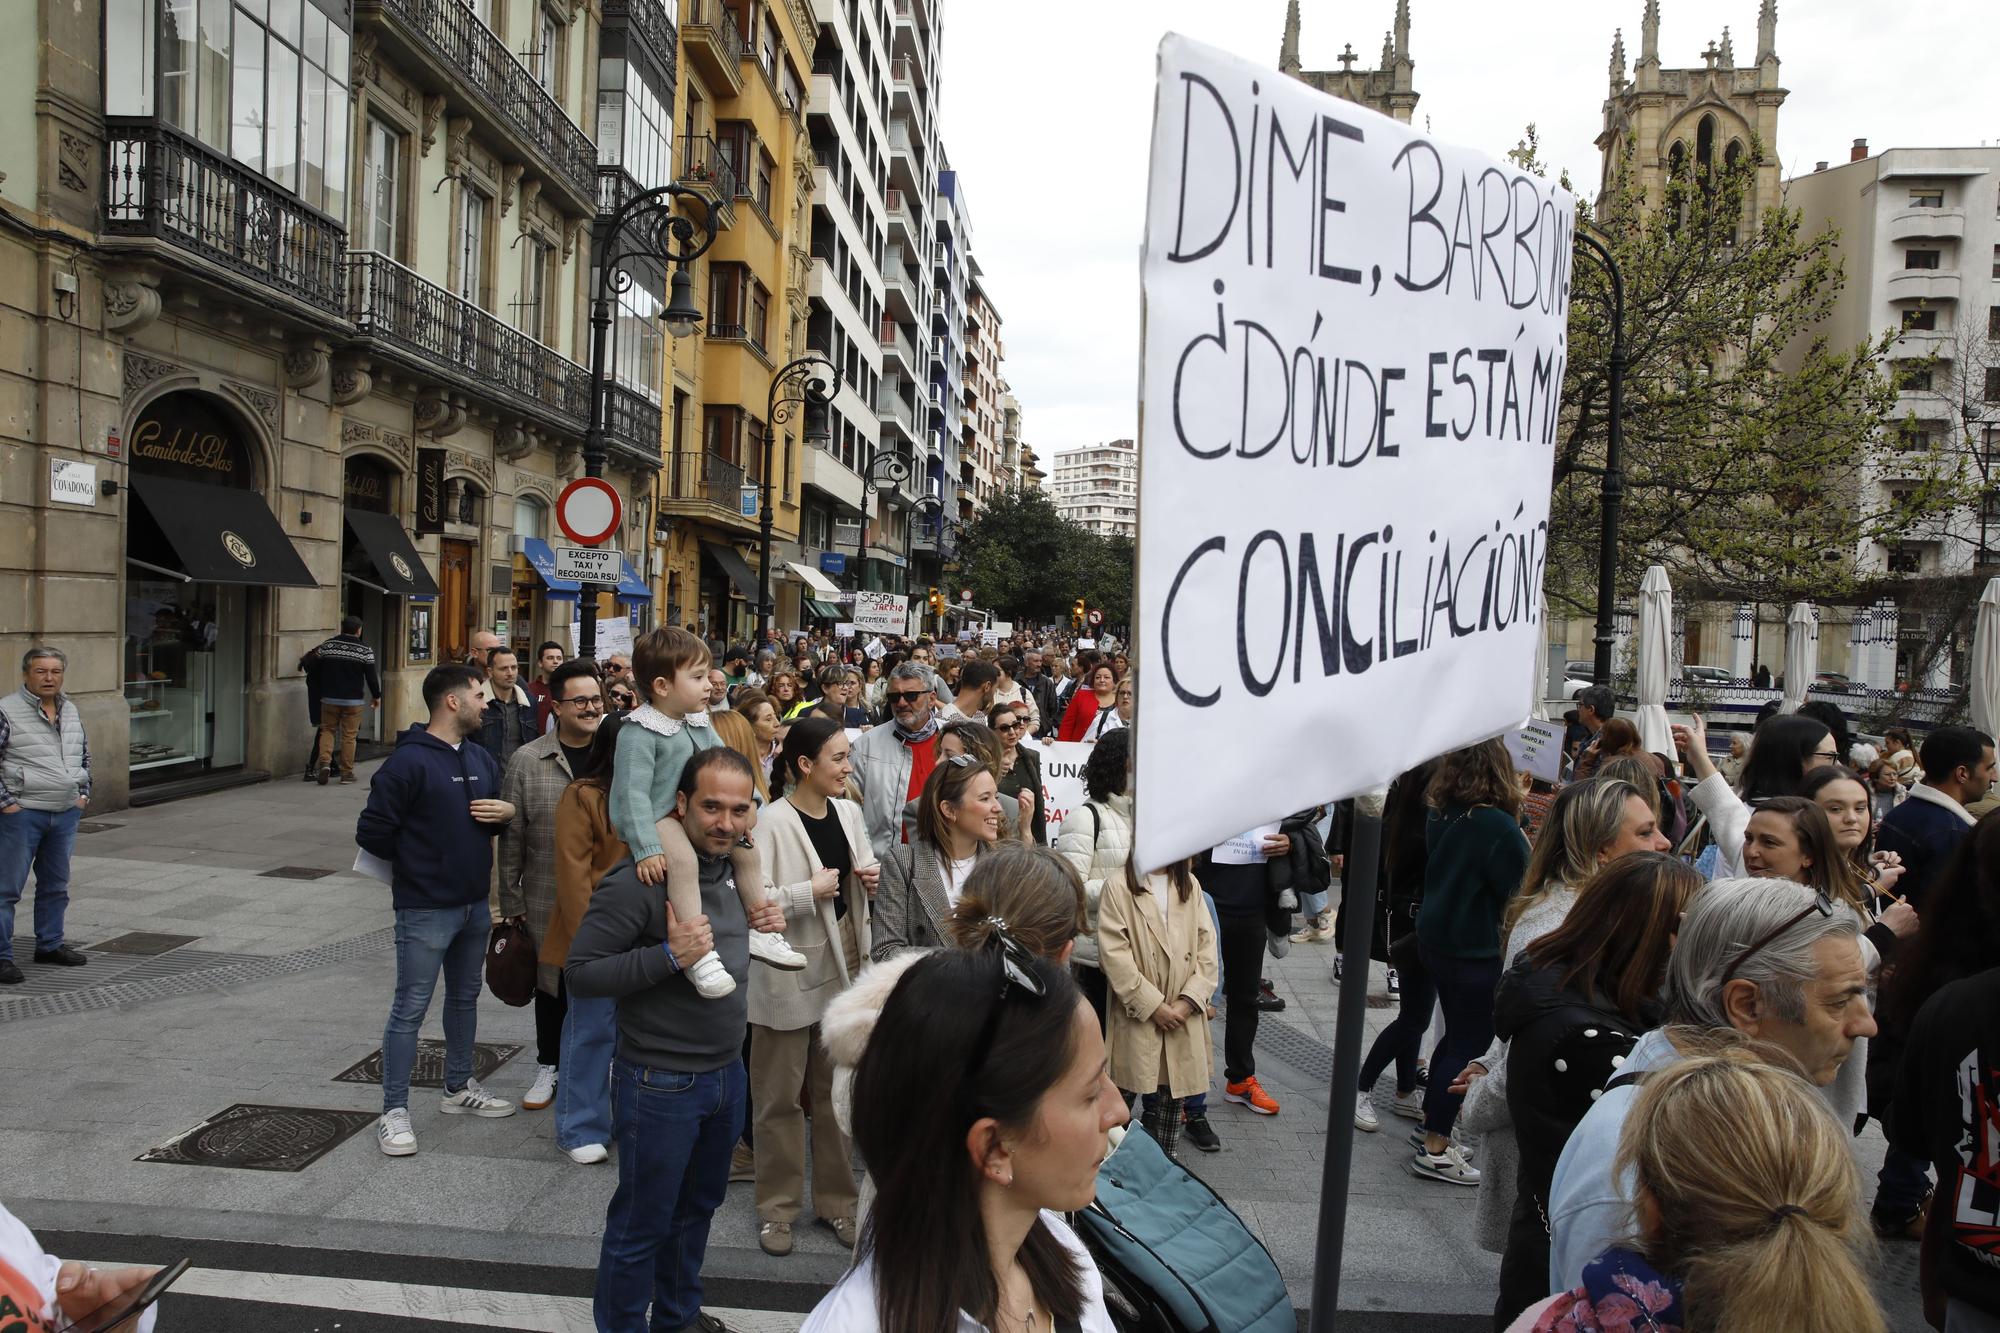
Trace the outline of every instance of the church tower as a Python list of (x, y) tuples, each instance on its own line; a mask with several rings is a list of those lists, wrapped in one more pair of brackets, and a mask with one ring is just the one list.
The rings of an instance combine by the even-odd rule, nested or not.
[(1738, 67), (1728, 27), (1703, 50), (1701, 67), (1662, 69), (1659, 51), (1659, 0), (1644, 0), (1639, 57), (1627, 80), (1622, 30), (1614, 34), (1609, 68), (1609, 92), (1603, 106), (1604, 126), (1596, 142), (1601, 152), (1603, 197), (1610, 198), (1628, 169), (1647, 210), (1661, 205), (1668, 176), (1680, 162), (1721, 166), (1745, 153), (1758, 152), (1755, 190), (1747, 223), (1751, 225), (1781, 198), (1780, 168), (1776, 150), (1778, 110), (1788, 94), (1779, 81), (1780, 62), (1775, 51), (1776, 0), (1761, 0), (1754, 64)]
[(1289, 0), (1279, 60), (1279, 70), (1329, 94), (1370, 108), (1407, 124), (1420, 97), (1413, 85), (1414, 63), (1409, 54), (1410, 0), (1397, 0), (1393, 30), (1385, 35), (1379, 70), (1354, 69), (1357, 58), (1350, 43), (1340, 58), (1341, 69), (1334, 71), (1302, 71), (1299, 50), (1300, 24), (1300, 0)]

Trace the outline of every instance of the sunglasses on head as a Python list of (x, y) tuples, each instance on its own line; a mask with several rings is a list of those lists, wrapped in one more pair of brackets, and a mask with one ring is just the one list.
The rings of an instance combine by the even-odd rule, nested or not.
[(1723, 975), (1722, 982), (1726, 984), (1748, 960), (1792, 928), (1816, 912), (1822, 917), (1833, 916), (1834, 905), (1825, 890), (1815, 889), (1813, 902), (1787, 919), (1783, 923), (1769, 931), (1736, 956)]

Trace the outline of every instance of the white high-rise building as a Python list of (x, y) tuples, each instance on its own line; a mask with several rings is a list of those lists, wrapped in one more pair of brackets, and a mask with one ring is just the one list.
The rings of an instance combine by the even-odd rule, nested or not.
[(1055, 453), (1052, 476), (1048, 488), (1060, 514), (1102, 535), (1120, 535), (1137, 538), (1137, 457), (1135, 441), (1121, 438), (1104, 444)]

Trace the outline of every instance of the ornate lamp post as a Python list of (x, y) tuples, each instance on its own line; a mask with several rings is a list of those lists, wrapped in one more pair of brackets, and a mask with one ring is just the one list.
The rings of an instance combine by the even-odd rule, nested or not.
[(778, 427), (790, 422), (794, 408), (803, 406), (805, 416), (802, 437), (808, 447), (828, 440), (827, 407), (842, 385), (838, 368), (824, 356), (811, 354), (789, 362), (776, 373), (770, 386), (761, 461), (758, 636), (759, 649), (769, 643), (773, 605), (770, 588), (770, 560), (774, 517), (771, 505), (772, 453)]
[(1608, 246), (1580, 227), (1575, 238), (1605, 267), (1610, 285), (1611, 342), (1608, 360), (1609, 414), (1605, 460), (1601, 473), (1600, 544), (1594, 653), (1593, 684), (1610, 685), (1615, 634), (1615, 586), (1620, 518), (1625, 485), (1622, 464), (1622, 424), (1626, 351), (1624, 339), (1624, 298), (1622, 274)]
[[(864, 511), (866, 495), (895, 491), (912, 476), (911, 459), (895, 451), (875, 451), (861, 477), (864, 490)], [(857, 543), (857, 562), (866, 561), (865, 511), (862, 531)], [(906, 522), (905, 560), (906, 576), (906, 592), (908, 587), (909, 526)]]
[[(606, 365), (615, 298), (635, 285), (630, 266), (641, 259), (674, 264), (669, 302), (661, 320), (673, 338), (687, 337), (699, 327), (702, 313), (694, 306), (688, 265), (708, 250), (716, 238), (713, 213), (704, 200), (700, 224), (674, 211), (678, 198), (702, 199), (698, 192), (670, 183), (635, 195), (620, 204), (602, 230), (603, 254), (597, 258), (597, 289), (592, 303), (589, 417), (582, 449), (585, 476), (602, 477), (607, 456), (605, 426), (610, 380)], [(594, 595), (579, 594), (578, 656), (595, 658), (597, 605)]]

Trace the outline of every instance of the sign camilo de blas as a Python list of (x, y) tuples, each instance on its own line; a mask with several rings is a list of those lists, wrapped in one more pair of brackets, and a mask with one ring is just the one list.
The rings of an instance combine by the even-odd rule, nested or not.
[(1214, 49), (1171, 34), (1161, 42), (1144, 244), (1137, 620), (1143, 725), (1135, 758), (1136, 857), (1158, 868), (1292, 810), (1379, 786), (1419, 760), (1515, 727), (1527, 711), (1537, 634), (1575, 222), (1574, 199), (1555, 185)]

